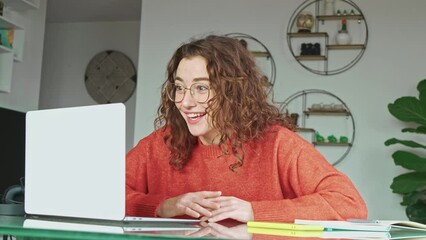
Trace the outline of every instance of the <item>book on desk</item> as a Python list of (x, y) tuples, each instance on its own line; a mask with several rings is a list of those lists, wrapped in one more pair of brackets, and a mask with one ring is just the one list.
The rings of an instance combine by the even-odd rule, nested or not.
[(331, 221), (311, 220), (307, 220), (297, 219), (293, 222), (296, 224), (317, 225), (321, 225), (327, 230), (346, 230), (369, 231), (388, 231), (400, 229), (422, 231), (426, 231), (426, 225), (416, 222), (410, 221), (388, 220), (374, 220), (354, 219), (350, 219), (347, 221)]
[(248, 232), (253, 234), (257, 234), (279, 236), (305, 238), (313, 238), (336, 239), (415, 239), (426, 239), (426, 232), (422, 231), (402, 230), (391, 231), (387, 232), (381, 231), (353, 231), (349, 230), (321, 231), (306, 231), (296, 230), (274, 229), (260, 228), (248, 227)]
[(351, 219), (351, 221), (331, 221), (309, 220), (303, 220), (299, 219), (292, 223), (262, 222), (247, 222), (248, 232), (255, 234), (261, 234), (281, 236), (301, 237), (306, 238), (310, 237), (331, 239), (336, 238), (362, 239), (366, 238), (387, 239), (398, 239), (421, 238), (426, 238), (426, 225), (419, 223), (410, 221), (370, 220), (359, 220)]

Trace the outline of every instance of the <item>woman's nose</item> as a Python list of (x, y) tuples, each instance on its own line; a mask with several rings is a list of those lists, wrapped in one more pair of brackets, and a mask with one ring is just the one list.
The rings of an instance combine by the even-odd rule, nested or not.
[(186, 108), (195, 106), (196, 104), (196, 102), (191, 93), (190, 90), (186, 90), (184, 97), (181, 103), (182, 103), (182, 106)]

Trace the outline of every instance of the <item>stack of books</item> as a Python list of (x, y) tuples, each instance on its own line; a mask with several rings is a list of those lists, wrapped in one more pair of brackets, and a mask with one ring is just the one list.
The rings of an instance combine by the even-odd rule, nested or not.
[(426, 238), (426, 225), (420, 223), (409, 221), (372, 220), (363, 220), (353, 219), (346, 221), (334, 221), (304, 220), (298, 219), (293, 223), (263, 222), (253, 221), (247, 223), (248, 228), (248, 232), (255, 234), (260, 234), (297, 237), (309, 238), (310, 237), (334, 239), (332, 238), (357, 239), (401, 239)]

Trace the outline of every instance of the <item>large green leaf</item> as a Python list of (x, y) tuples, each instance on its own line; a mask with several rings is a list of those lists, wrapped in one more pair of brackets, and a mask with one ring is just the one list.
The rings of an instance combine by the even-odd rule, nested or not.
[(418, 171), (426, 171), (426, 158), (423, 158), (413, 153), (405, 151), (396, 151), (392, 156), (394, 160), (395, 164), (403, 167), (407, 169)]
[(425, 105), (426, 103), (426, 89), (424, 89), (420, 92), (419, 97), (419, 99), (422, 105)]
[(419, 201), (426, 203), (426, 190), (421, 190), (423, 191), (417, 191), (409, 193), (403, 195), (403, 200), (401, 203), (401, 205), (406, 206), (414, 204)]
[(418, 89), (419, 93), (426, 90), (426, 79), (424, 79), (420, 81), (417, 86), (417, 91)]
[(398, 193), (403, 194), (409, 193), (415, 191), (419, 189), (424, 189), (422, 188), (426, 186), (426, 174), (423, 172), (412, 172), (408, 173), (402, 174), (394, 178), (392, 183), (391, 186), (390, 186), (394, 193)]
[(394, 144), (398, 144), (398, 143), (409, 147), (416, 148), (422, 148), (426, 149), (426, 146), (418, 143), (414, 141), (408, 140), (401, 140), (394, 138), (392, 138), (385, 141), (385, 145), (388, 146)]
[(409, 219), (409, 220), (421, 223), (426, 224), (426, 203), (418, 201), (417, 203), (407, 206), (406, 210), (406, 214)]
[(402, 129), (402, 132), (416, 133), (421, 134), (426, 134), (426, 126), (420, 126), (416, 128), (406, 128)]
[(398, 119), (405, 122), (413, 122), (417, 123), (421, 125), (426, 125), (426, 105), (421, 103), (419, 99), (409, 96), (405, 96), (407, 97), (402, 97), (397, 99), (394, 103), (388, 104), (388, 109), (391, 114)]

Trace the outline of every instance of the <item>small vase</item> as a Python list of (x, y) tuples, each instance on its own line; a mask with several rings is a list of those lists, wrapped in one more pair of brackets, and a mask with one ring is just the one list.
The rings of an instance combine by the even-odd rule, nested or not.
[(336, 43), (339, 45), (345, 45), (350, 43), (351, 41), (351, 37), (347, 31), (342, 31), (341, 29), (336, 36)]
[(298, 32), (311, 32), (314, 22), (314, 18), (312, 13), (308, 11), (303, 11), (298, 15), (297, 20), (297, 24)]
[(327, 15), (335, 15), (335, 0), (325, 0), (324, 3), (324, 13), (322, 14)]

